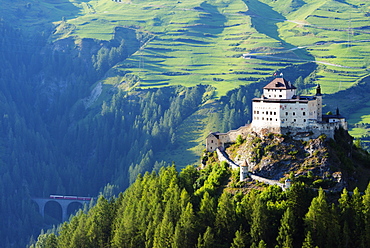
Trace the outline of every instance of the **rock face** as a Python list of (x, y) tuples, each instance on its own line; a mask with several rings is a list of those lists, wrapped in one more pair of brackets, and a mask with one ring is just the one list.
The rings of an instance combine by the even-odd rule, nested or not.
[[(230, 157), (238, 164), (247, 164), (249, 171), (259, 176), (275, 180), (279, 180), (288, 177), (291, 172), (297, 178), (315, 183), (319, 185), (324, 184), (333, 187), (343, 188), (346, 184), (346, 177), (342, 170), (343, 165), (342, 160), (338, 154), (339, 150), (334, 147), (339, 144), (332, 139), (328, 139), (323, 135), (316, 139), (312, 139), (308, 141), (296, 140), (291, 137), (278, 134), (268, 133), (264, 134), (252, 132), (245, 137), (245, 141), (238, 147), (232, 146), (226, 150)], [(348, 152), (347, 157), (352, 155)], [(348, 140), (344, 141), (348, 144)]]

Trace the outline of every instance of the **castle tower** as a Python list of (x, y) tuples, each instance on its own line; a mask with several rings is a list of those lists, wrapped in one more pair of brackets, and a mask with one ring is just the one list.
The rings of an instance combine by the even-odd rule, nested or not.
[(263, 88), (263, 97), (269, 99), (292, 99), (296, 94), (296, 87), (290, 82), (283, 78), (276, 78), (268, 84)]
[(315, 94), (317, 101), (317, 121), (321, 122), (322, 120), (322, 97), (320, 84), (318, 84), (316, 90), (316, 96)]
[(248, 166), (246, 161), (244, 161), (243, 164), (240, 165), (240, 181), (244, 181), (248, 176)]

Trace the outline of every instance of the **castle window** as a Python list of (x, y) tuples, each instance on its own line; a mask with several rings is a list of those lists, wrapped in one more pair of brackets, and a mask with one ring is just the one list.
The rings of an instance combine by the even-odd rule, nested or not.
[(274, 112), (274, 115), (276, 115), (276, 112)]
[(211, 140), (211, 143), (213, 143), (213, 140)]
[(279, 95), (279, 97), (282, 97), (282, 95)]
[(286, 112), (286, 115), (288, 115), (288, 112)]
[(270, 111), (270, 115), (272, 115), (272, 111)]
[(292, 120), (295, 122), (296, 122), (296, 119)]
[(295, 116), (295, 112), (293, 112), (293, 116)]
[(270, 118), (270, 121), (272, 121), (272, 118)]
[(259, 111), (257, 111), (257, 114), (259, 114)]
[(302, 120), (305, 122), (306, 122), (306, 119)]
[(264, 120), (264, 117), (262, 117), (262, 120)]

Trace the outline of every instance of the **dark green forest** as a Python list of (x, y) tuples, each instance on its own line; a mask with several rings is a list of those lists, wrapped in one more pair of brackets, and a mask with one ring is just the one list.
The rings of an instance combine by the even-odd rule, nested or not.
[[(21, 30), (13, 28), (4, 22), (0, 22), (0, 151), (0, 216), (3, 224), (0, 228), (0, 236), (5, 247), (26, 245), (32, 234), (35, 238), (42, 228), (49, 228), (60, 221), (52, 212), (44, 220), (39, 214), (36, 204), (31, 201), (31, 197), (47, 197), (51, 194), (97, 196), (107, 184), (116, 185), (118, 190), (123, 191), (135, 180), (137, 175), (146, 171), (158, 170), (172, 161), (156, 161), (154, 155), (159, 151), (176, 146), (176, 129), (185, 119), (199, 109), (203, 103), (209, 99), (206, 93), (212, 90), (212, 86), (200, 85), (189, 88), (181, 86), (166, 87), (158, 89), (134, 90), (126, 91), (118, 87), (112, 87), (106, 100), (97, 103), (89, 107), (85, 106), (83, 99), (88, 97), (95, 82), (102, 78), (111, 66), (124, 59), (134, 51), (134, 47), (126, 47), (124, 41), (119, 39), (104, 43), (88, 40), (98, 47), (92, 52), (58, 49), (47, 42), (47, 34), (24, 35)], [(272, 78), (266, 78), (246, 86), (242, 86), (230, 92), (217, 101), (218, 110), (211, 114), (210, 121), (215, 123), (219, 131), (225, 131), (239, 127), (250, 120), (250, 100), (258, 94), (262, 86)], [(316, 64), (286, 67), (285, 72), (295, 71), (293, 79), (303, 89), (311, 86)], [(127, 84), (134, 85), (139, 79), (127, 72), (125, 79)], [(149, 37), (139, 33), (137, 43), (146, 41)]]
[[(0, 21), (0, 99), (1, 103), (0, 124), (1, 133), (0, 142), (0, 212), (2, 223), (0, 234), (4, 247), (25, 245), (32, 234), (36, 236), (45, 225), (35, 206), (30, 197), (47, 197), (52, 193), (97, 196), (107, 183), (118, 185), (122, 191), (135, 179), (137, 174), (155, 168), (159, 168), (166, 163), (153, 161), (153, 154), (164, 146), (173, 144), (176, 138), (173, 130), (181, 121), (195, 111), (202, 100), (206, 87), (202, 86), (189, 88), (181, 87), (126, 92), (117, 89), (111, 92), (111, 100), (86, 110), (82, 99), (88, 96), (92, 82), (96, 82), (106, 71), (111, 63), (128, 55), (121, 42), (115, 47), (102, 47), (87, 60), (84, 56), (73, 56), (63, 51), (54, 50), (47, 45), (45, 36), (26, 37), (19, 31)], [(57, 224), (58, 220), (48, 219), (46, 224)]]
[(172, 166), (160, 169), (159, 173), (146, 173), (138, 178), (127, 190), (116, 198), (105, 199), (102, 195), (95, 206), (89, 211), (80, 211), (67, 223), (38, 237), (38, 241), (33, 247), (146, 247), (311, 247), (367, 247), (370, 242), (370, 183), (363, 195), (356, 189), (351, 193), (345, 189), (340, 193), (325, 192), (321, 189), (314, 191), (305, 187), (303, 183), (295, 182), (286, 192), (277, 186), (270, 186), (261, 191), (252, 189), (246, 194), (236, 188), (224, 187), (230, 176), (233, 182), (237, 177), (230, 170), (225, 162), (214, 163), (199, 171), (191, 165), (179, 172)]

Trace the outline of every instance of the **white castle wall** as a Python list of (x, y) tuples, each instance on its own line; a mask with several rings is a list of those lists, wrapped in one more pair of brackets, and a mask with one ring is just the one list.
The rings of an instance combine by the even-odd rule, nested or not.
[(280, 108), (280, 104), (276, 102), (271, 103), (265, 102), (257, 102), (253, 101), (252, 107), (253, 111), (253, 122), (254, 126), (269, 127), (279, 127), (281, 124), (280, 116), (281, 116)]
[(267, 98), (274, 99), (290, 99), (296, 94), (296, 90), (294, 89), (285, 90), (271, 89), (263, 89), (263, 95), (267, 97)]

